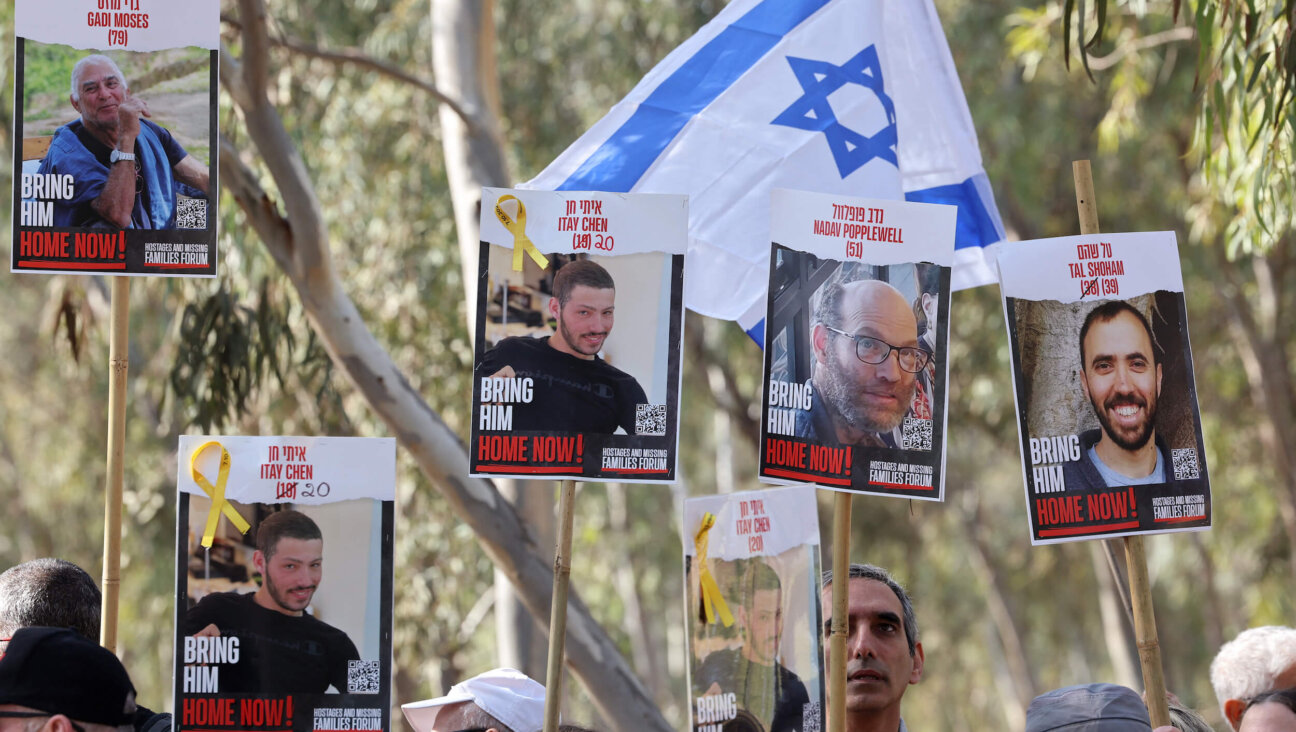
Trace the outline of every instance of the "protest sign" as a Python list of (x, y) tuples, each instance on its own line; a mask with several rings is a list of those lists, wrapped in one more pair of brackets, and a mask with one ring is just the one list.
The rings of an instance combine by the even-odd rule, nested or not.
[(578, 192), (559, 193), (485, 188), (483, 194), (471, 443), (471, 474), (522, 477), (544, 476), (643, 482), (674, 481), (679, 415), (680, 355), (682, 328), (683, 257), (686, 246), (687, 202), (685, 196)]
[(11, 272), (215, 277), (216, 271), (217, 178), (216, 173), (219, 19), (219, 0), (196, 0), (180, 3), (157, 0), (18, 0), (15, 10), (16, 68), (13, 222)]
[(766, 318), (767, 338), (759, 475), (767, 482), (811, 482), (832, 489), (933, 500), (943, 499), (946, 410), (949, 288), (956, 209), (949, 206), (863, 199), (776, 189), (771, 204), (773, 242)]
[(749, 729), (771, 732), (820, 732), (823, 700), (818, 517), (814, 489), (808, 485), (688, 499), (684, 508), (684, 545), (690, 669), (691, 731), (696, 732)]
[(1042, 544), (1090, 538), (1204, 529), (1210, 525), (1210, 496), (1176, 241), (1173, 232), (1093, 234), (1017, 243), (1006, 247), (998, 258), (1008, 327), (1032, 542)]
[(263, 730), (267, 732), (390, 729), (395, 441), (388, 438), (234, 437), (181, 436), (179, 450), (174, 716), (177, 730)]

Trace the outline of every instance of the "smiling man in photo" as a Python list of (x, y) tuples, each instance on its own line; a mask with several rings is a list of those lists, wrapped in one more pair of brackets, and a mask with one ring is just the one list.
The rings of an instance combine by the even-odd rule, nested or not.
[(1081, 385), (1101, 426), (1080, 434), (1080, 460), (1064, 463), (1063, 474), (1067, 490), (1164, 483), (1171, 461), (1166, 447), (1156, 433), (1157, 405), (1161, 390), (1162, 368), (1157, 356), (1150, 326), (1145, 316), (1125, 301), (1108, 301), (1089, 312), (1080, 331)]
[(185, 618), (185, 635), (203, 637), (238, 637), (238, 661), (219, 665), (219, 691), (262, 693), (323, 693), (330, 687), (345, 693), (349, 660), (359, 660), (358, 650), (346, 633), (317, 619), (306, 612), (323, 576), (323, 537), (316, 523), (303, 513), (284, 509), (263, 520), (256, 530), (255, 568), (262, 576), (261, 586), (253, 593), (222, 592), (209, 594), (188, 611)]
[(616, 285), (605, 268), (590, 260), (577, 260), (564, 265), (555, 273), (548, 311), (556, 323), (556, 333), (542, 338), (520, 337), (505, 338), (484, 354), (476, 369), (477, 379), (494, 378), (531, 379), (530, 401), (513, 405), (512, 430), (519, 431), (613, 434), (619, 427), (629, 434), (635, 434), (636, 405), (648, 403), (644, 390), (633, 376), (605, 362), (599, 354), (614, 324)]

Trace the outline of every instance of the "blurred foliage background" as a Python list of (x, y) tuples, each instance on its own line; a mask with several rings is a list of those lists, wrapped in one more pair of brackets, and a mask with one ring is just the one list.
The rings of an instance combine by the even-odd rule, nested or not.
[[(1174, 230), (1179, 238), (1214, 502), (1211, 531), (1150, 538), (1147, 545), (1168, 687), (1221, 726), (1206, 670), (1219, 645), (1250, 625), (1293, 624), (1296, 532), (1296, 397), (1292, 387), (1293, 201), (1292, 35), (1282, 2), (1188, 0), (1174, 19), (1170, 2), (1106, 2), (1102, 36), (1091, 4), (1085, 26), (1059, 0), (937, 0), (1001, 211), (1013, 239), (1077, 233), (1070, 161), (1092, 159), (1103, 231)], [(997, 287), (953, 294), (947, 502), (942, 505), (873, 498), (854, 502), (853, 558), (890, 567), (911, 588), (925, 632), (926, 679), (906, 695), (905, 716), (915, 729), (1020, 730), (1030, 697), (1061, 685), (1102, 679), (1140, 687), (1131, 633), (1096, 544), (1029, 547), (1006, 337)], [(182, 433), (386, 435), (385, 429), (320, 348), (290, 287), (230, 199), (222, 201), (220, 276), (215, 280), (137, 280), (133, 288), (120, 649), (148, 707), (168, 706), (174, 590), (176, 436)], [(374, 70), (278, 45), (272, 54), (271, 92), (324, 204), (339, 270), (364, 318), (415, 388), (452, 427), (466, 434), (471, 353), (435, 100), (416, 87)], [(683, 729), (687, 707), (678, 505), (684, 496), (757, 487), (753, 425), (759, 413), (760, 352), (735, 325), (688, 316), (679, 487), (584, 485), (578, 491), (573, 586), (618, 642), (671, 722)], [(0, 298), (0, 476), (0, 566), (53, 554), (100, 573), (106, 420), (107, 288), (103, 279), (5, 275)], [(643, 74), (719, 9), (719, 0), (497, 0), (495, 22), (507, 158), (515, 181), (531, 177), (626, 93)], [(442, 498), (401, 451), (398, 477), (395, 624), (398, 702), (438, 695), (455, 681), (497, 664), (491, 564)], [(424, 0), (277, 0), (268, 6), (273, 34), (304, 47), (354, 51), (430, 81), (429, 12)], [(4, 84), (13, 83), (12, 3), (1, 6)], [(567, 718), (599, 723), (583, 689), (568, 683)], [(221, 133), (240, 144), (242, 121), (223, 99)], [(5, 151), (13, 146), (11, 98), (0, 100)], [(820, 512), (828, 547), (830, 493), (820, 492)], [(1082, 39), (1086, 50), (1092, 82), (1075, 62)]]

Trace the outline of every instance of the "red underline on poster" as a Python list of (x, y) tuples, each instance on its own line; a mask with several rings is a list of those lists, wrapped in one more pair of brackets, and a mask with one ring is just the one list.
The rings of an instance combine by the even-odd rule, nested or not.
[(152, 269), (206, 269), (210, 265), (198, 265), (178, 263), (160, 263), (156, 264), (147, 264), (146, 266)]
[(56, 269), (114, 270), (126, 270), (125, 262), (106, 263), (67, 262), (61, 261), (27, 260), (19, 260), (17, 264), (21, 267)]
[(851, 482), (849, 478), (837, 478), (826, 476), (820, 476), (793, 471), (775, 468), (766, 468), (764, 472), (768, 475), (779, 477), (818, 483), (824, 483), (835, 485), (848, 486)]
[(927, 491), (931, 491), (936, 488), (933, 486), (921, 486), (906, 484), (871, 481), (870, 480), (869, 485), (874, 485), (905, 490)]
[(1040, 537), (1063, 536), (1068, 536), (1080, 534), (1138, 528), (1140, 522), (1136, 521), (1111, 524), (1103, 524), (1054, 529), (1046, 529), (1039, 532)]
[(639, 474), (665, 474), (670, 471), (667, 469), (622, 469), (604, 468), (601, 472), (612, 473)]
[(1171, 517), (1154, 519), (1154, 523), (1179, 523), (1197, 521), (1204, 521), (1206, 517), (1205, 514), (1197, 516)]
[(483, 472), (507, 472), (530, 473), (542, 474), (543, 473), (564, 473), (581, 470), (581, 465), (561, 466), (538, 466), (516, 465), (486, 465), (478, 464), (477, 470)]

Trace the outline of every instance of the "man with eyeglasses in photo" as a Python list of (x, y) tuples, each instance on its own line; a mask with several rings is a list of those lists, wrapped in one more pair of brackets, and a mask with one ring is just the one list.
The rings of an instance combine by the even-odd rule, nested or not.
[(110, 57), (95, 53), (79, 60), (72, 69), (69, 101), (81, 117), (58, 128), (37, 174), (71, 175), (74, 183), (72, 198), (54, 200), (54, 227), (161, 229), (176, 229), (177, 193), (200, 199), (209, 196), (209, 169), (182, 148), (169, 131), (145, 118), (151, 116), (147, 103), (131, 93), (127, 82), (118, 65)]
[(812, 320), (811, 344), (815, 359), (812, 381), (811, 410), (796, 413), (795, 436), (824, 444), (863, 447), (898, 447), (898, 430), (913, 403), (917, 378), (931, 360), (932, 353), (919, 345), (916, 317), (908, 301), (893, 285), (875, 279), (845, 282), (834, 276), (825, 286)]

